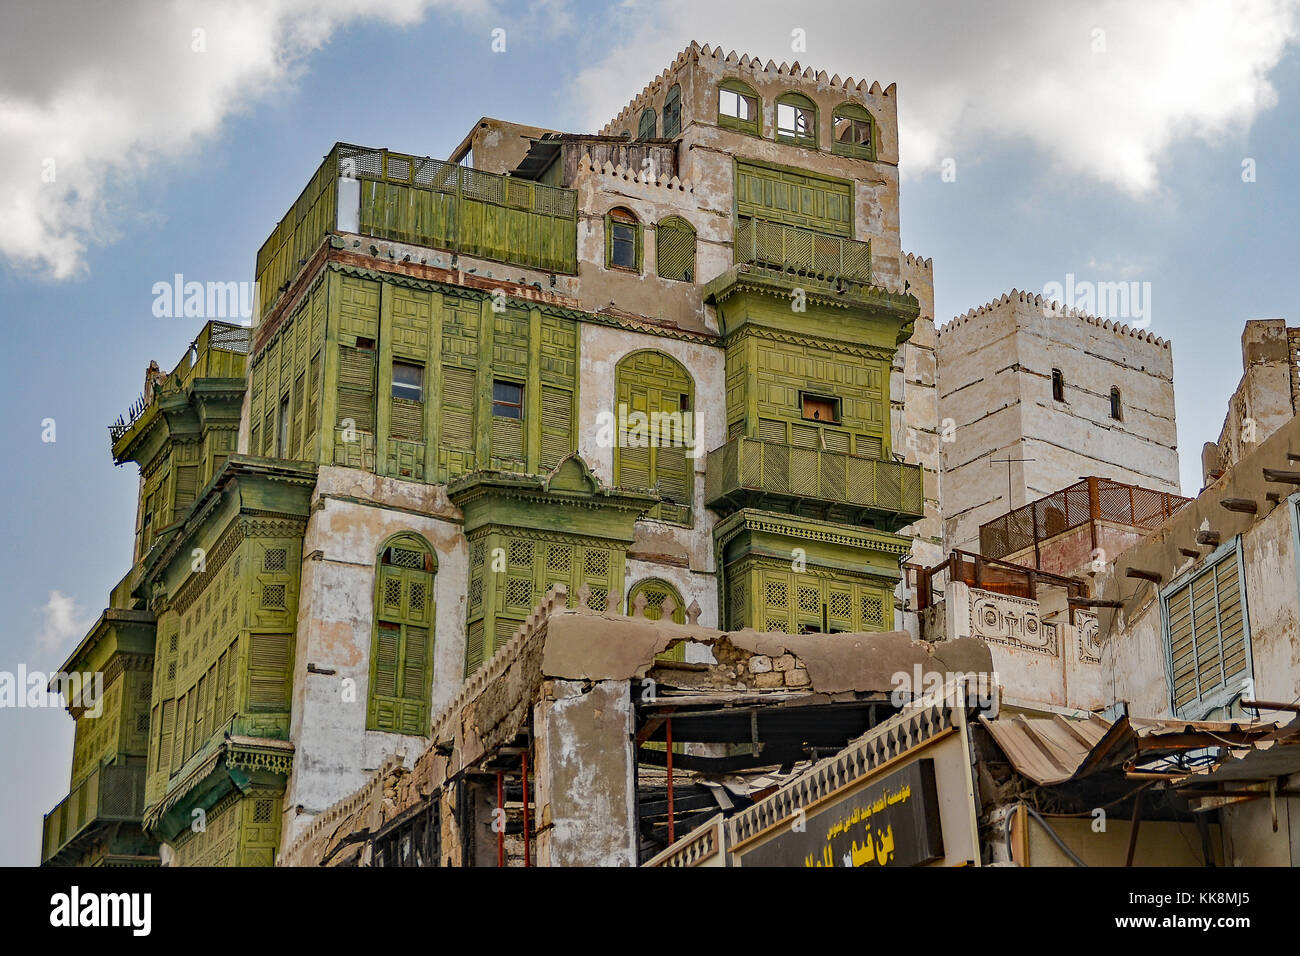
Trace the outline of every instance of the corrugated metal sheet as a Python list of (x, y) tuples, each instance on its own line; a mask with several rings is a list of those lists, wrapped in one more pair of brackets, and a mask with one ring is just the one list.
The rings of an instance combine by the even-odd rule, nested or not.
[[(1245, 779), (1276, 766), (1280, 775), (1290, 766), (1300, 770), (1300, 719), (1281, 732), (1277, 723), (1189, 721), (1122, 717), (1113, 724), (1095, 715), (1083, 720), (1060, 717), (1029, 718), (1017, 715), (981, 721), (1018, 773), (1042, 785), (1054, 785), (1104, 769), (1118, 767), (1141, 752), (1143, 761), (1158, 758), (1163, 751), (1186, 751), (1200, 745), (1186, 738), (1201, 737), (1205, 748), (1226, 747), (1225, 760), (1181, 781), (1216, 779)], [(1178, 737), (1165, 748), (1158, 743), (1162, 737)]]
[(1088, 756), (1104, 738), (1111, 727), (1110, 723), (1094, 715), (1084, 721), (1061, 716), (1034, 718), (1016, 715), (996, 719), (980, 718), (982, 723), (1019, 773), (1043, 785), (1063, 782), (1073, 777)]

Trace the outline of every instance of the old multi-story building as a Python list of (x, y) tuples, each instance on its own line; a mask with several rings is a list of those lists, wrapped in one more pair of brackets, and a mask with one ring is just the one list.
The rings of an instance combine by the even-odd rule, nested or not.
[(945, 324), (938, 333), (938, 399), (943, 467), (942, 503), (945, 543), (949, 549), (978, 550), (978, 528), (992, 519), (1095, 475), (1162, 493), (1180, 492), (1170, 343), (1148, 332), (1089, 316), (1036, 295), (1015, 291)]
[[(152, 655), (147, 704), (140, 688), (128, 738), (86, 746), (72, 797), (88, 766), (131, 766), (143, 781), (132, 824), (166, 863), (265, 864), (392, 755), (424, 750), (432, 716), (510, 638), (555, 584), (594, 608), (647, 607), (650, 618), (695, 606), (700, 625), (805, 634), (888, 630), (908, 624), (901, 564), (936, 559), (941, 544), (931, 262), (901, 251), (895, 89), (691, 45), (598, 135), (576, 135), (482, 119), (449, 161), (338, 143), (257, 254), (260, 316), (251, 332), (211, 322), (173, 374), (150, 373), (145, 398), (112, 432), (114, 460), (142, 468), (136, 560), (105, 616), (130, 614), (133, 664)], [(87, 807), (47, 818), (45, 860), (67, 859), (72, 837), (108, 818)], [(92, 632), (72, 663), (124, 652)], [(667, 655), (707, 662), (708, 647), (680, 642)]]

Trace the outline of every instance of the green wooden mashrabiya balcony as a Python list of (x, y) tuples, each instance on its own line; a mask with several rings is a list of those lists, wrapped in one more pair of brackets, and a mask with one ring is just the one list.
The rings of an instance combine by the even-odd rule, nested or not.
[(96, 767), (70, 791), (69, 795), (44, 817), (43, 826), (41, 862), (47, 864), (66, 851), (77, 852), (86, 837), (91, 836), (99, 824), (130, 822), (139, 823), (143, 816), (146, 766), (141, 763), (103, 763)]
[(777, 222), (742, 216), (737, 219), (734, 242), (734, 263), (828, 279), (845, 279), (863, 283), (871, 282), (871, 258), (870, 243)]
[(705, 504), (724, 513), (743, 507), (813, 514), (835, 520), (900, 527), (923, 516), (923, 486), (920, 466), (745, 437), (737, 437), (709, 453), (706, 462)]

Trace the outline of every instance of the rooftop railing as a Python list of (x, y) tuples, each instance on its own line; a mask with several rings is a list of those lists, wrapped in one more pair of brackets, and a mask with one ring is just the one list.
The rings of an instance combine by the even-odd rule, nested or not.
[[(258, 253), (256, 268), (262, 316), (269, 311), (329, 232), (344, 231), (557, 273), (577, 272), (577, 192), (520, 178), (490, 173), (433, 158), (337, 143)], [(355, 195), (350, 184), (340, 195), (340, 183), (360, 183)]]
[[(980, 553), (989, 558), (1000, 558), (1037, 547), (1047, 540), (1079, 527), (1090, 524), (1095, 538), (1096, 522), (1107, 522), (1147, 531), (1155, 530), (1191, 499), (1098, 477), (1088, 477), (1060, 491), (1025, 505), (979, 526)], [(1040, 564), (1036, 553), (1035, 566)]]
[[(252, 331), (249, 327), (217, 321), (208, 321), (174, 370), (159, 382), (167, 389), (179, 390), (198, 378), (244, 378)], [(153, 396), (150, 389), (140, 395), (127, 411), (109, 426), (110, 439), (113, 444), (130, 430), (152, 403)]]

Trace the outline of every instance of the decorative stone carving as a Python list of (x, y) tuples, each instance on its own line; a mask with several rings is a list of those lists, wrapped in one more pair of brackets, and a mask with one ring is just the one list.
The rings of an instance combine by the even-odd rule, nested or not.
[(1055, 657), (1059, 654), (1058, 626), (1040, 621), (1038, 602), (1025, 599), (971, 589), (971, 634), (987, 642), (1004, 644)]
[(1100, 664), (1100, 655), (1101, 651), (1098, 621), (1095, 614), (1084, 612), (1076, 612), (1075, 619), (1078, 636), (1078, 646), (1079, 660), (1085, 663)]

